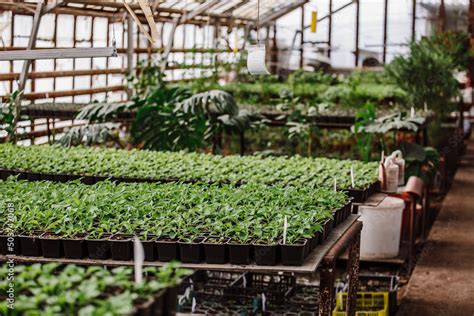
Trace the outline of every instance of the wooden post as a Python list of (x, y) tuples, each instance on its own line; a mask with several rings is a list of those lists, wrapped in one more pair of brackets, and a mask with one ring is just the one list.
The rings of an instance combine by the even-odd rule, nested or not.
[(273, 73), (277, 73), (279, 70), (279, 66), (278, 61), (279, 63), (277, 36), (277, 31), (276, 22), (273, 26), (273, 35), (272, 39), (271, 56), (271, 72)]
[(304, 40), (305, 22), (305, 12), (304, 5), (302, 5), (301, 8), (301, 31), (300, 50), (300, 69), (303, 69), (304, 65)]
[[(133, 23), (133, 18), (129, 15), (127, 17), (127, 73), (130, 74), (133, 72), (134, 46)], [(128, 100), (131, 100), (133, 92), (131, 89), (127, 89), (127, 94)]]
[(416, 20), (417, 4), (417, 0), (412, 0), (412, 34), (411, 38), (413, 43), (416, 39)]
[(388, 23), (388, 0), (385, 0), (384, 7), (384, 21), (383, 48), (383, 61), (384, 65), (386, 63), (387, 47), (387, 41)]
[(438, 32), (444, 32), (446, 28), (446, 15), (445, 4), (444, 0), (441, 0), (441, 3), (439, 8), (438, 17)]
[(359, 57), (360, 53), (359, 48), (360, 34), (360, 5), (359, 0), (356, 0), (356, 29), (355, 48), (355, 66), (357, 67), (359, 64)]
[[(74, 16), (73, 19), (73, 48), (76, 48), (77, 44), (76, 32), (77, 26), (77, 16)], [(72, 76), (72, 90), (75, 90), (76, 85), (75, 82), (76, 77), (74, 76)], [(73, 68), (72, 66), (73, 70), (76, 70), (76, 60), (74, 57), (72, 60)], [(72, 102), (75, 103), (75, 98), (76, 97), (72, 96)], [(49, 131), (48, 133), (48, 140), (49, 138)]]

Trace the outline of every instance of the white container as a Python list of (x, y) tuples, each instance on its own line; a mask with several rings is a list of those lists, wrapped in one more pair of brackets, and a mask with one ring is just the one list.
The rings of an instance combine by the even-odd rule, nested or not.
[(405, 184), (405, 160), (403, 159), (403, 155), (401, 151), (399, 150), (398, 150), (393, 153), (392, 153), (391, 157), (392, 157), (395, 164), (398, 165), (399, 169), (398, 186), (401, 186)]
[(360, 206), (358, 212), (361, 216), (360, 220), (364, 223), (361, 235), (361, 240), (360, 255), (364, 258), (392, 258), (398, 256), (399, 250), (403, 212), (405, 204), (402, 199), (391, 197), (386, 197), (377, 207), (369, 206)]
[(385, 165), (385, 191), (388, 192), (392, 193), (396, 193), (398, 188), (399, 174), (399, 166), (395, 163), (393, 158), (392, 157), (388, 157), (385, 162), (384, 167)]

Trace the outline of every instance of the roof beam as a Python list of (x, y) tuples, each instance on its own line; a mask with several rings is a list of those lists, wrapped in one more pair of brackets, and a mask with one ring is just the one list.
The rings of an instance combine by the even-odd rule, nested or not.
[(308, 2), (310, 0), (297, 0), (293, 1), (288, 5), (277, 11), (266, 14), (260, 18), (260, 26), (265, 26), (270, 23), (280, 18), (294, 10), (300, 7)]
[(183, 15), (179, 23), (186, 23), (187, 20), (192, 19), (211, 9), (212, 7), (220, 2), (220, 0), (210, 0), (212, 1), (205, 2), (189, 13), (183, 14)]

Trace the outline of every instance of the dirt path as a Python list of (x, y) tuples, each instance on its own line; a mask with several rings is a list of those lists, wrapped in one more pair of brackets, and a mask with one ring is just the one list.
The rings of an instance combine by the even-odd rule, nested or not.
[(467, 153), (464, 157), (458, 170), (451, 189), (444, 201), (440, 212), (435, 222), (423, 251), (409, 282), (399, 310), (398, 315), (422, 316), (426, 315), (449, 316), (474, 316), (474, 141), (471, 141)]

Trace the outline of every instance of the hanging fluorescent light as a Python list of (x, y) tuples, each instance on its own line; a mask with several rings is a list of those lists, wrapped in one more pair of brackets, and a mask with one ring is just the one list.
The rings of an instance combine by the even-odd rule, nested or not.
[(97, 48), (75, 48), (53, 49), (39, 49), (29, 50), (7, 51), (0, 52), (0, 61), (29, 60), (52, 59), (84, 58), (105, 57), (117, 57), (117, 50), (115, 46), (111, 47)]

